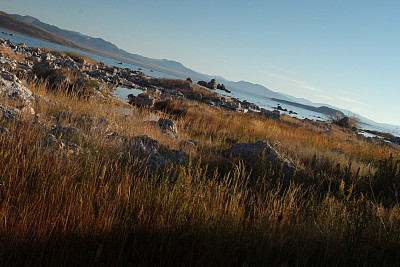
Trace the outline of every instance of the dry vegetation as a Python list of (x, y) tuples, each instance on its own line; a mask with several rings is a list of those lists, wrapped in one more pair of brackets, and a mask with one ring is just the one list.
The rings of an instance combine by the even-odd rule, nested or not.
[[(83, 152), (75, 156), (61, 155), (41, 148), (36, 141), (46, 134), (42, 128), (28, 124), (0, 124), (10, 129), (11, 137), (0, 140), (0, 262), (6, 266), (72, 266), (76, 265), (97, 266), (159, 265), (240, 266), (289, 266), (400, 265), (400, 206), (398, 196), (400, 188), (400, 151), (367, 143), (335, 126), (330, 134), (323, 134), (307, 130), (308, 123), (287, 119), (291, 123), (304, 124), (301, 128), (253, 116), (214, 109), (205, 105), (169, 100), (162, 104), (158, 115), (175, 119), (182, 138), (199, 140), (201, 146), (192, 152), (190, 166), (172, 173), (170, 169), (161, 174), (149, 174), (133, 155), (125, 152), (115, 142), (77, 124), (74, 119), (84, 114), (109, 120), (107, 128), (129, 137), (144, 134), (150, 135), (163, 144), (178, 148), (178, 142), (145, 123), (151, 116), (150, 111), (137, 109), (117, 100), (87, 100), (59, 91), (50, 93), (44, 81), (29, 84), (31, 91), (63, 104), (53, 105), (41, 101), (37, 102), (35, 108), (44, 123), (51, 126), (54, 122), (79, 128), (86, 137), (78, 143)], [(232, 162), (221, 157), (221, 151), (239, 142), (252, 142), (260, 140), (268, 141), (283, 155), (292, 158), (305, 169), (305, 174), (296, 180), (265, 170), (262, 164), (247, 167), (241, 162)]]
[(25, 61), (25, 57), (14, 53), (14, 52), (9, 49), (10, 48), (0, 46), (0, 53), (4, 53), (3, 54), (5, 57), (9, 57), (19, 62), (23, 62)]

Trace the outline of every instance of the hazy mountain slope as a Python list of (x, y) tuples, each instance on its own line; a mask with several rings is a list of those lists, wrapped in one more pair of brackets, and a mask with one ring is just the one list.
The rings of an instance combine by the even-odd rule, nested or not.
[(12, 31), (26, 35), (30, 36), (34, 36), (39, 39), (71, 47), (78, 48), (76, 44), (70, 41), (56, 35), (36, 25), (30, 24), (22, 21), (4, 12), (0, 11), (0, 27), (3, 29)]
[(149, 58), (139, 55), (130, 53), (117, 47), (116, 45), (101, 38), (95, 38), (90, 36), (84, 35), (78, 32), (61, 29), (53, 25), (48, 24), (41, 21), (33, 17), (29, 16), (24, 16), (14, 14), (11, 15), (27, 23), (31, 23), (40, 27), (54, 34), (69, 40), (75, 43), (84, 48), (97, 51), (103, 54), (125, 58), (149, 65), (153, 65), (154, 67), (158, 67), (172, 70), (186, 76), (188, 76), (199, 79), (204, 77), (199, 73), (187, 68), (180, 63), (175, 61), (163, 59), (153, 59)]

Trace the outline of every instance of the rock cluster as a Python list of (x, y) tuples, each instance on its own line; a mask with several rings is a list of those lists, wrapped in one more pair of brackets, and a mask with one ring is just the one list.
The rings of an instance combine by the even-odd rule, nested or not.
[(260, 112), (258, 112), (258, 115), (264, 118), (269, 119), (275, 120), (281, 122), (282, 120), (282, 118), (279, 111), (276, 110), (272, 111), (267, 110), (261, 107)]
[[(39, 77), (48, 79), (49, 83), (55, 88), (63, 86), (69, 88), (79, 95), (86, 97), (94, 96), (103, 97), (113, 88), (119, 87), (133, 88), (142, 90), (145, 94), (138, 97), (132, 97), (131, 102), (132, 104), (144, 107), (152, 107), (157, 99), (166, 99), (170, 98), (187, 99), (204, 103), (216, 108), (220, 108), (235, 111), (249, 110), (256, 111), (260, 111), (259, 107), (246, 101), (240, 101), (236, 98), (223, 96), (218, 94), (207, 94), (206, 96), (194, 90), (190, 79), (179, 83), (172, 83), (149, 77), (139, 70), (133, 70), (126, 68), (112, 67), (100, 62), (95, 64), (88, 62), (82, 57), (72, 54), (67, 54), (54, 51), (46, 51), (40, 48), (36, 48), (28, 47), (23, 44), (15, 44), (8, 40), (5, 41), (0, 38), (0, 46), (6, 47), (27, 58), (26, 62), (19, 62), (13, 59), (2, 57), (0, 59), (0, 66), (10, 71), (10, 73), (3, 72), (2, 77), (9, 81), (16, 76), (8, 74), (14, 74), (23, 79)], [(210, 82), (199, 81), (200, 84), (212, 90), (218, 89), (230, 92), (223, 84), (218, 84), (213, 78)], [(64, 73), (67, 70), (73, 70), (77, 72), (81, 78), (73, 81)]]
[(130, 148), (133, 153), (138, 156), (143, 160), (149, 171), (153, 172), (157, 172), (162, 171), (171, 167), (175, 168), (179, 166), (188, 166), (188, 157), (187, 153), (182, 150), (174, 150), (167, 147), (162, 149), (160, 143), (156, 140), (151, 137), (146, 135), (142, 135), (133, 138), (130, 143)]
[(301, 168), (297, 165), (292, 160), (282, 157), (272, 146), (265, 142), (259, 141), (255, 143), (243, 143), (237, 144), (227, 150), (223, 152), (223, 156), (229, 158), (238, 158), (244, 161), (255, 164), (265, 164), (265, 168), (268, 169), (270, 168), (274, 171), (281, 170), (285, 175), (287, 177), (291, 178), (297, 175), (301, 172)]

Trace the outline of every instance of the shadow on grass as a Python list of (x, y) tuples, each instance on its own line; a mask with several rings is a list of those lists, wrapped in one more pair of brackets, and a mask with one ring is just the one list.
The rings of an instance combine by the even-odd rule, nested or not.
[[(147, 229), (125, 230), (111, 231), (103, 235), (90, 234), (80, 235), (53, 235), (50, 239), (42, 240), (32, 235), (24, 239), (30, 241), (20, 242), (11, 236), (3, 236), (3, 242), (1, 250), (1, 266), (347, 266), (372, 266), (376, 265), (389, 266), (398, 266), (400, 259), (397, 248), (373, 251), (365, 251), (368, 255), (361, 255), (362, 251), (350, 248), (341, 242), (330, 240), (319, 240), (304, 236), (293, 236), (285, 239), (281, 237), (273, 238), (264, 238), (255, 234), (247, 236), (231, 236), (211, 231), (201, 231), (194, 233), (189, 233), (184, 230), (178, 231)], [(7, 244), (5, 240), (13, 240)]]

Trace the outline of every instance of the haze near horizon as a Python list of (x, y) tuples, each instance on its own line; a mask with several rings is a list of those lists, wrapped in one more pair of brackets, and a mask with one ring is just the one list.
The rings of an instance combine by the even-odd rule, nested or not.
[(349, 110), (376, 121), (400, 125), (400, 92), (399, 88), (400, 54), (399, 17), (400, 1), (341, 1), (329, 2), (309, 1), (305, 3), (297, 1), (255, 1), (251, 3), (240, 1), (189, 1), (181, 2), (174, 0), (166, 2), (154, 0), (146, 1), (55, 1), (45, 0), (35, 1), (15, 0), (2, 3), (2, 10), (11, 14), (30, 15), (42, 21), (64, 29), (73, 30), (90, 36), (103, 38), (132, 53), (154, 58), (164, 58), (177, 61), (198, 72), (220, 76), (233, 81), (243, 80), (264, 85), (272, 90), (319, 103), (325, 103)]

